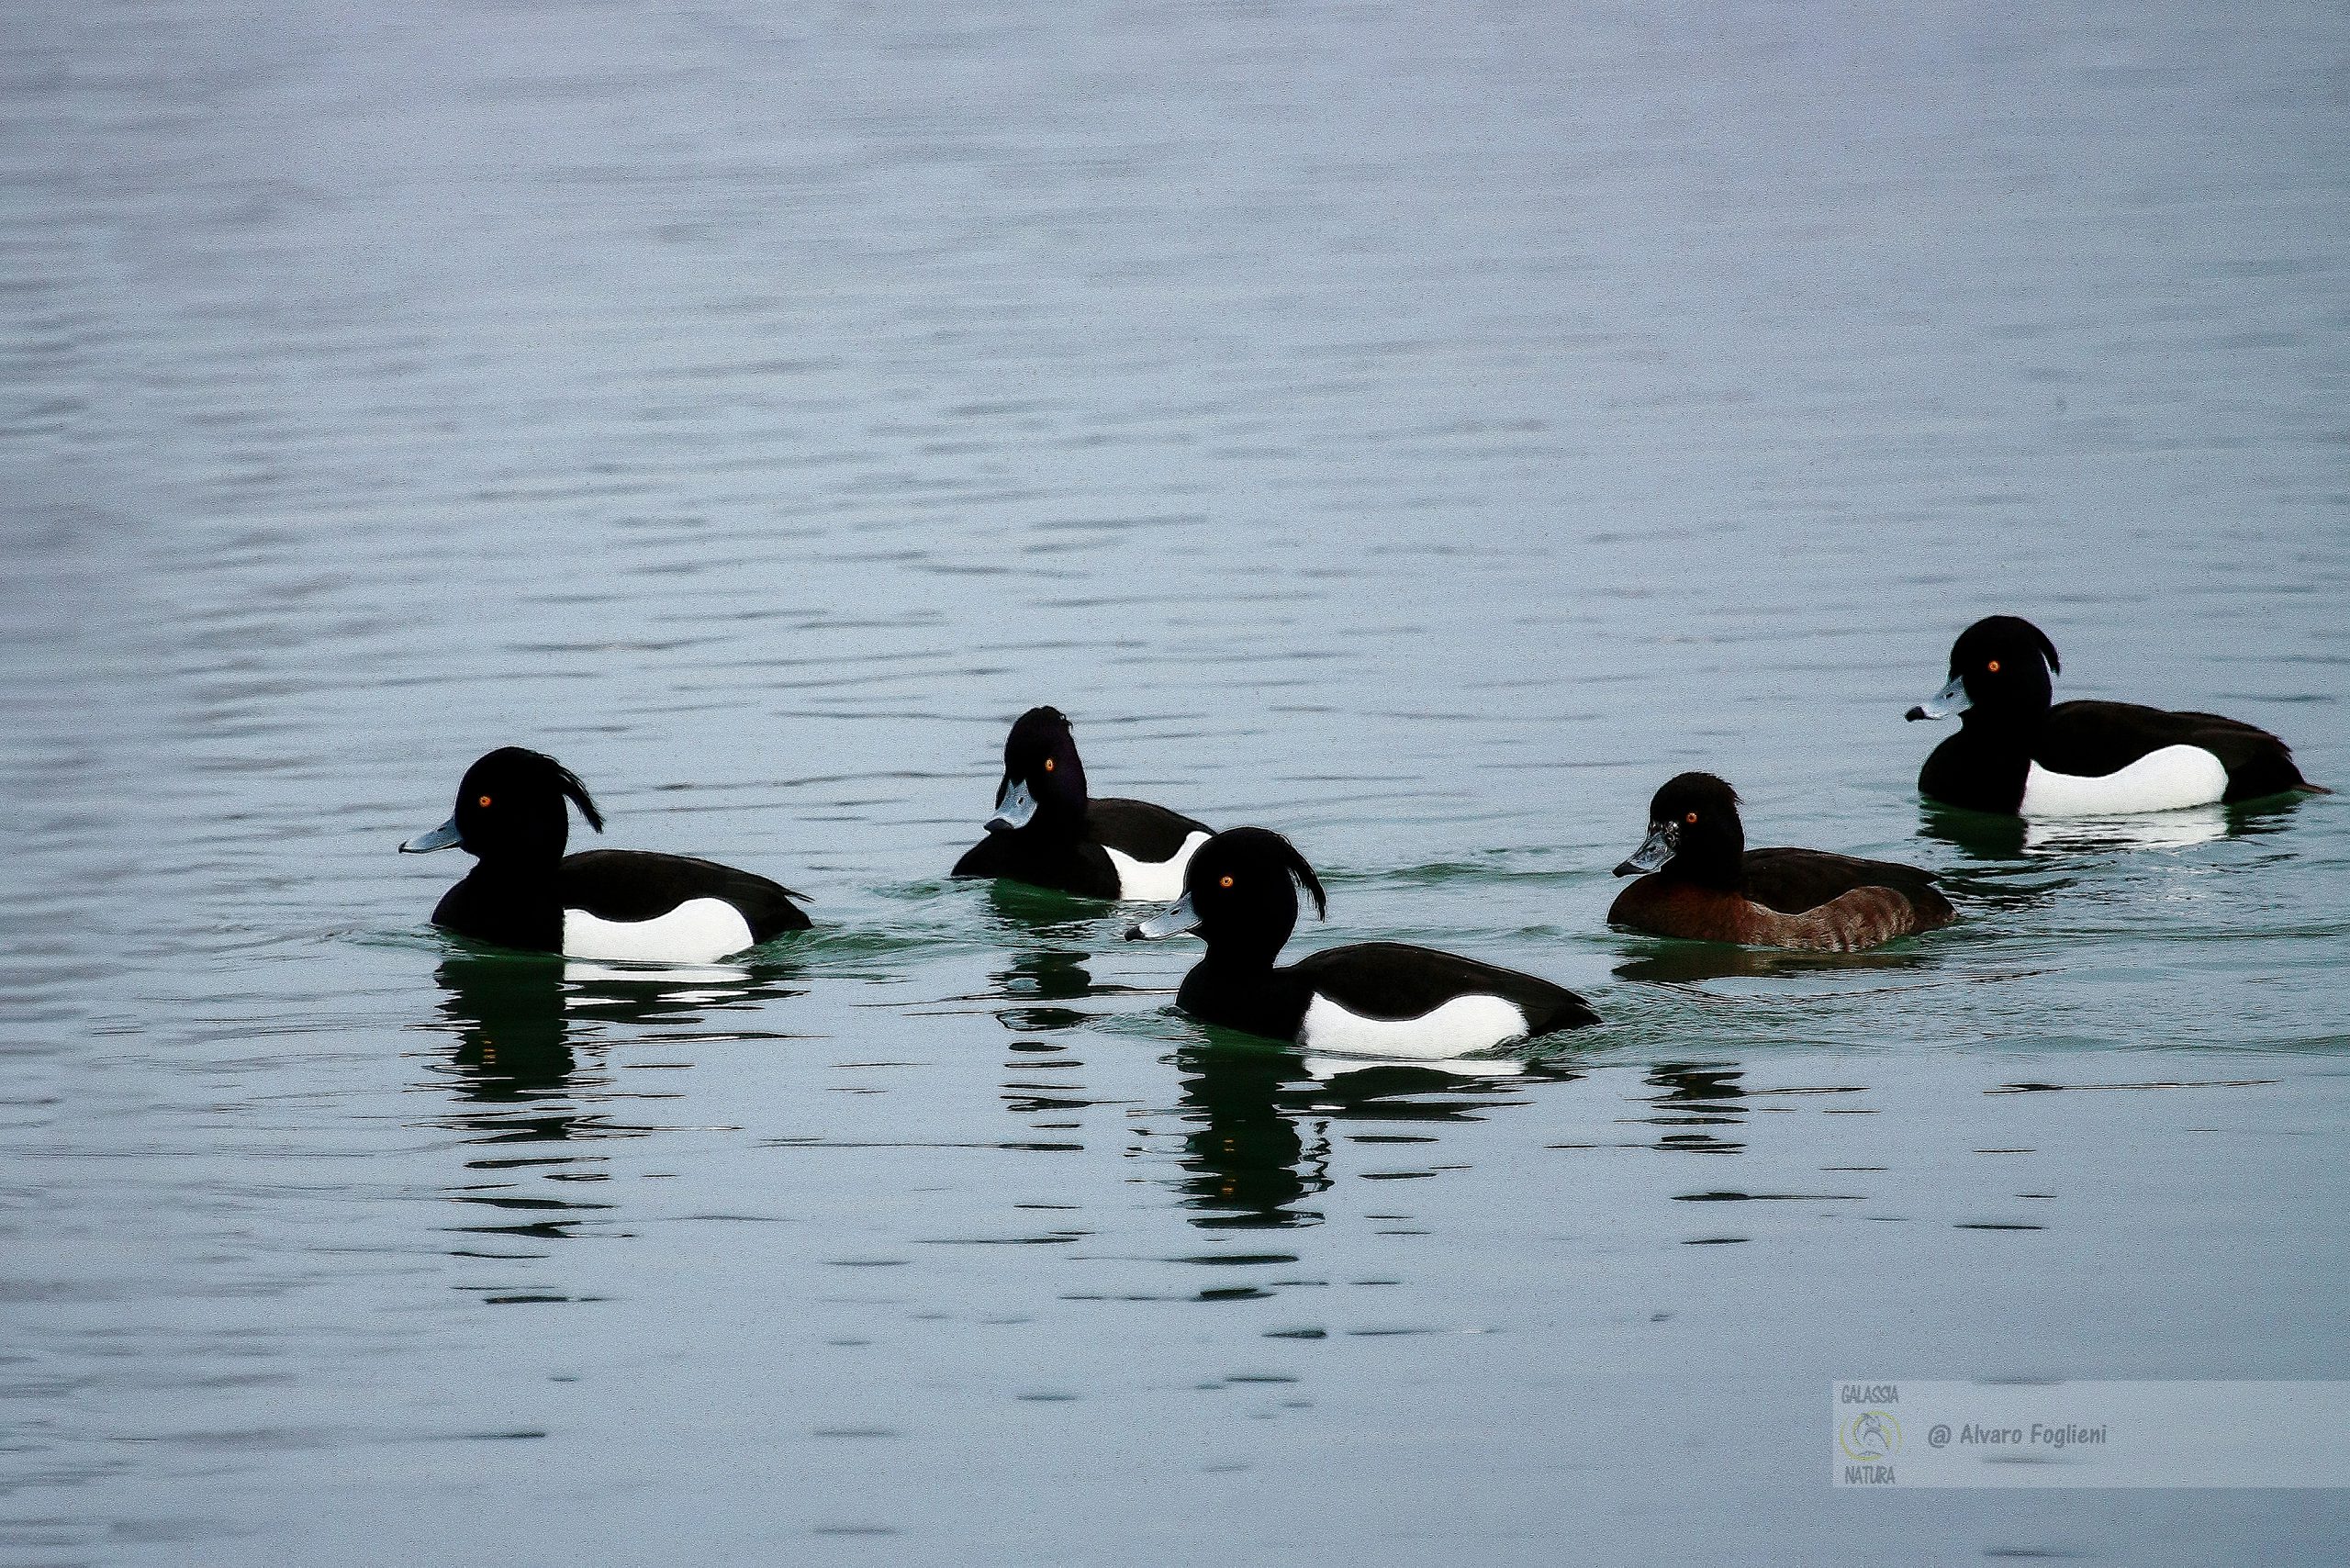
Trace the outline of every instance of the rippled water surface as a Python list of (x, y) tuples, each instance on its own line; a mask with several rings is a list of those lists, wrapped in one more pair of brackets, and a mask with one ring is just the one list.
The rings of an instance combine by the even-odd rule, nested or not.
[[(1912, 787), (1951, 635), (1980, 612), (2030, 613), (2065, 652), (2064, 691), (2220, 709), (2284, 733), (2314, 778), (2350, 784), (2345, 283), (2350, 272), (2350, 18), (2339, 8), (1630, 6), (245, 5), (17, 6), (5, 22), (0, 700), (0, 1557), (10, 1563), (772, 1562), (2339, 1561), (2350, 1543), (2342, 1493), (1831, 1492), (1826, 1390), (1831, 1377), (2343, 1379), (2350, 818), (2343, 799), (2027, 839), (1925, 813)], [(1300, 941), (1430, 940), (1574, 985), (1606, 1026), (1459, 1070), (1348, 1069), (1197, 1026), (1169, 1008), (1194, 946), (1126, 945), (1105, 907), (945, 880), (989, 807), (1007, 721), (1041, 700), (1073, 713), (1095, 788), (1290, 832), (1330, 883), (1331, 918)], [(822, 928), (736, 965), (661, 976), (460, 950), (424, 924), (456, 858), (399, 859), (477, 752), (508, 742), (553, 751), (596, 788), (616, 844), (711, 855), (805, 888)], [(1964, 924), (1878, 956), (1781, 962), (1612, 934), (1603, 915), (1658, 782), (1702, 765), (1741, 786), (1751, 837), (1917, 860), (1948, 873)]]

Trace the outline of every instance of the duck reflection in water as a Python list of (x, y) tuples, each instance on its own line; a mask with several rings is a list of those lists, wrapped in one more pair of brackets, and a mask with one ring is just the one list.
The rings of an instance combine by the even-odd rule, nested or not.
[(1106, 916), (1099, 902), (1009, 881), (989, 883), (984, 900), (991, 934), (1012, 951), (1009, 967), (991, 975), (992, 989), (979, 1000), (1007, 1002), (997, 1016), (1013, 1030), (1057, 1030), (1083, 1022), (1091, 1015), (1083, 1010), (1049, 1004), (1094, 998), (1147, 994), (1135, 986), (1098, 983), (1085, 968), (1106, 934), (1118, 929), (1118, 917)]
[[(611, 1119), (605, 1103), (646, 1098), (644, 1091), (619, 1089), (601, 1047), (624, 1042), (648, 1024), (702, 1025), (707, 1014), (796, 993), (777, 966), (621, 967), (543, 955), (458, 950), (446, 958), (437, 972), (442, 993), (433, 1028), (455, 1036), (450, 1065), (458, 1100), (448, 1123), (476, 1143), (500, 1147), (476, 1150), (464, 1163), (464, 1178), (447, 1195), (477, 1220), (453, 1227), (467, 1238), (457, 1254), (513, 1260), (544, 1255), (511, 1248), (570, 1238), (580, 1226), (610, 1219), (616, 1204), (582, 1194), (604, 1193), (605, 1159), (578, 1146), (581, 1140), (650, 1136), (655, 1129)], [(555, 1296), (520, 1294), (499, 1299), (548, 1301)]]
[(2302, 798), (2291, 796), (2239, 805), (2214, 804), (2131, 816), (2036, 819), (1972, 811), (1929, 801), (1922, 806), (1919, 836), (1952, 846), (1964, 859), (1940, 875), (1960, 900), (2012, 913), (2042, 905), (2072, 885), (2080, 859), (2090, 856), (2188, 850), (2218, 841), (2275, 834), (2288, 826)]
[(989, 921), (999, 936), (1012, 943), (1041, 941), (1059, 943), (1088, 942), (1099, 936), (1105, 922), (1104, 911), (1099, 902), (1016, 882), (1000, 880), (987, 883), (983, 902)]
[(2284, 830), (2305, 798), (2285, 796), (2243, 804), (2213, 804), (2126, 816), (2031, 819), (1972, 811), (1929, 801), (1921, 809), (1919, 835), (1951, 845), (1974, 860), (1999, 862), (2087, 853), (2186, 849), (2223, 839), (2264, 835)]
[[(576, 1065), (563, 999), (563, 961), (542, 955), (453, 954), (441, 964), (435, 977), (442, 991), (439, 1007), (443, 1028), (456, 1036), (452, 1058), (458, 1092), (469, 1100), (504, 1105), (539, 1101), (563, 1092)], [(559, 1129), (543, 1136), (565, 1137)]]
[(1743, 1130), (1750, 1111), (1743, 1102), (1749, 1097), (1740, 1084), (1743, 1070), (1731, 1066), (1693, 1063), (1656, 1063), (1645, 1076), (1654, 1113), (1646, 1120), (1663, 1129), (1653, 1147), (1662, 1151), (1704, 1154), (1736, 1154), (1745, 1149), (1746, 1143), (1707, 1129), (1723, 1127)]
[(574, 1137), (585, 1130), (578, 1113), (565, 1102), (594, 1099), (610, 1084), (607, 1072), (579, 1073), (579, 1047), (611, 1041), (624, 1029), (651, 1024), (699, 1025), (712, 1012), (742, 1008), (796, 993), (789, 969), (771, 964), (644, 968), (512, 952), (461, 950), (450, 953), (435, 973), (442, 995), (436, 1022), (423, 1026), (454, 1036), (450, 1063), (457, 1093), (487, 1109), (459, 1116), (460, 1123), (496, 1138)]
[(1937, 949), (1900, 947), (1847, 954), (1829, 954), (1748, 947), (1724, 944), (1673, 941), (1635, 945), (1632, 955), (1612, 971), (1617, 978), (1642, 982), (1690, 984), (1718, 979), (1758, 979), (1820, 971), (1886, 970), (1900, 971), (1929, 968), (1940, 961)]
[[(1093, 1104), (1078, 1075), (1086, 1065), (1061, 1036), (1096, 1015), (1085, 1007), (1067, 1005), (1095, 998), (1138, 994), (1135, 987), (1098, 982), (1085, 966), (1092, 954), (1071, 946), (1020, 946), (1004, 968), (994, 972), (982, 997), (1005, 1028), (1023, 1037), (1013, 1041), (1002, 1090), (1007, 1107), (1015, 1114), (1043, 1118), (1031, 1123), (1033, 1130), (1059, 1140), (1082, 1127), (1078, 1114)], [(991, 887), (990, 900), (1000, 920), (1032, 943), (1040, 935), (1059, 941), (1099, 935), (1098, 920), (1054, 918), (1019, 924), (1005, 911), (1041, 905), (1067, 912), (1068, 896), (1000, 882)]]
[(1317, 1121), (1311, 1144), (1299, 1129), (1299, 1118), (1312, 1113), (1316, 1084), (1296, 1052), (1233, 1036), (1232, 1042), (1186, 1046), (1178, 1051), (1184, 1122), (1181, 1192), (1196, 1213), (1192, 1224), (1216, 1227), (1281, 1227), (1320, 1223), (1321, 1214), (1302, 1208), (1304, 1200), (1329, 1187), (1327, 1130)]
[(1006, 1003), (995, 1014), (1006, 1028), (1018, 1032), (1046, 1032), (1068, 1029), (1084, 1022), (1089, 1014), (1079, 1009), (1053, 1004), (1095, 995), (1093, 980), (1084, 966), (1090, 955), (1080, 951), (1047, 947), (1016, 954), (1009, 967), (991, 976), (996, 994)]
[(1582, 1075), (1539, 1062), (1459, 1060), (1438, 1065), (1309, 1058), (1295, 1048), (1211, 1026), (1206, 1040), (1179, 1048), (1185, 1152), (1180, 1186), (1202, 1227), (1281, 1227), (1317, 1224), (1324, 1216), (1306, 1201), (1332, 1186), (1332, 1137), (1368, 1142), (1433, 1142), (1390, 1129), (1472, 1121), (1497, 1106), (1526, 1103), (1525, 1087), (1534, 1080), (1565, 1082)]
[(1088, 1020), (1083, 1010), (1054, 1004), (1094, 995), (1094, 981), (1084, 967), (1086, 953), (1056, 948), (1026, 951), (1015, 955), (1009, 967), (991, 975), (991, 997), (1004, 1003), (994, 1014), (1006, 1029), (1025, 1036), (1013, 1042), (1002, 1092), (1008, 1108), (1016, 1114), (1038, 1117), (1029, 1125), (1037, 1134), (1063, 1135), (1081, 1128), (1078, 1114), (1092, 1103), (1077, 1078), (1042, 1075), (1075, 1074), (1085, 1065), (1060, 1041), (1050, 1037)]

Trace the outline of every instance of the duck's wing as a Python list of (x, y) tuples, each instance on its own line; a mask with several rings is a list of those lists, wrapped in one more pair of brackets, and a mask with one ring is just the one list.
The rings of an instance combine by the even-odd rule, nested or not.
[(1515, 1005), (1526, 1017), (1528, 1034), (1538, 1035), (1599, 1022), (1598, 1016), (1578, 995), (1539, 977), (1426, 947), (1395, 943), (1368, 943), (1345, 946), (1309, 955), (1288, 968), (1288, 972), (1358, 1017), (1383, 1021), (1419, 1019), (1460, 997), (1495, 996)]
[(755, 942), (762, 942), (781, 932), (809, 927), (811, 920), (792, 901), (800, 895), (767, 878), (700, 858), (641, 851), (595, 850), (567, 856), (559, 867), (562, 907), (582, 911), (604, 921), (635, 923), (656, 919), (693, 899), (714, 897), (742, 913)]
[(1207, 825), (1151, 802), (1118, 798), (1090, 799), (1085, 830), (1089, 841), (1117, 850), (1136, 860), (1162, 864), (1179, 853), (1193, 834), (1214, 835)]
[(2076, 777), (2104, 777), (2163, 747), (2183, 744), (2201, 748), (2217, 757), (2228, 775), (2227, 801), (2252, 800), (2296, 790), (2316, 790), (2301, 776), (2287, 745), (2276, 735), (2244, 722), (2198, 711), (2165, 711), (2132, 703), (2073, 700), (2052, 707), (2033, 756), (2044, 769)]
[(1905, 890), (1882, 885), (1859, 887), (1798, 914), (1769, 916), (1769, 927), (1755, 938), (1774, 946), (1824, 952), (1861, 952), (1894, 939), (1949, 924), (1955, 917), (1947, 902), (1928, 888), (1929, 900), (1922, 900)]
[(1889, 890), (1915, 907), (1922, 929), (1949, 923), (1953, 912), (1929, 872), (1914, 867), (1814, 850), (1781, 847), (1748, 850), (1743, 862), (1744, 891), (1751, 900), (1782, 914), (1801, 915), (1856, 890), (1873, 888)]

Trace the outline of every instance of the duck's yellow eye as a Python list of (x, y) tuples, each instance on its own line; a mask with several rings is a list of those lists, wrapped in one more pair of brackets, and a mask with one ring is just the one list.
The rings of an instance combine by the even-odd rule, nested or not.
[(477, 805), (482, 808), (488, 808), (492, 803), (492, 797), (487, 794), (483, 794), (477, 798)]
[(1986, 673), (1995, 674), (1998, 673), (2001, 667), (1998, 660), (1993, 659), (1986, 663)]
[(1044, 761), (1044, 770), (1049, 773), (1055, 770), (1056, 760), (1048, 757)]
[(1684, 815), (1684, 823), (1694, 825), (1698, 820), (1698, 813), (1693, 811)]
[(1228, 890), (1234, 886), (1234, 878), (1227, 873), (1219, 879), (1219, 887)]

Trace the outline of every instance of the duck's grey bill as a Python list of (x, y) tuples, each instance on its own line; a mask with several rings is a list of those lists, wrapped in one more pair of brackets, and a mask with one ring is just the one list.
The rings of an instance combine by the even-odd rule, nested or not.
[(985, 823), (986, 829), (990, 832), (1016, 830), (1027, 824), (1036, 811), (1036, 801), (1024, 780), (1013, 780), (1004, 791), (995, 812)]
[(1657, 871), (1671, 861), (1677, 849), (1677, 828), (1673, 823), (1656, 823), (1651, 829), (1636, 853), (1615, 868), (1615, 876), (1627, 876)]
[(1147, 940), (1162, 938), (1194, 931), (1200, 921), (1188, 891), (1169, 908), (1132, 926), (1126, 934), (1127, 940)]
[(1927, 702), (1910, 709), (1905, 716), (1908, 721), (1947, 719), (1968, 710), (1972, 704), (1962, 676), (1953, 676), (1942, 689)]
[(460, 845), (462, 834), (454, 817), (428, 833), (408, 840), (399, 846), (400, 853), (421, 854), (443, 849)]

